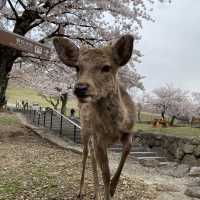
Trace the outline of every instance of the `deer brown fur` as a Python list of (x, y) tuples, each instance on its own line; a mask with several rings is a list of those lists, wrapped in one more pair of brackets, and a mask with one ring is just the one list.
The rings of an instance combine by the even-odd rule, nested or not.
[[(131, 56), (133, 48), (133, 43), (134, 39), (132, 35), (124, 35), (113, 44), (100, 48), (79, 48), (68, 39), (60, 38), (54, 38), (54, 45), (59, 57), (67, 66), (76, 68), (77, 72), (77, 83), (75, 87), (75, 93), (78, 98), (80, 105), (81, 124), (82, 128), (81, 133), (83, 145), (83, 166), (80, 185), (79, 199), (83, 199), (84, 176), (85, 174), (86, 161), (88, 156), (88, 147), (91, 151), (91, 154), (94, 178), (95, 192), (95, 198), (99, 199), (97, 166), (97, 162), (101, 170), (104, 186), (104, 200), (110, 200), (112, 195), (114, 195), (120, 175), (126, 159), (130, 151), (133, 137), (132, 132), (135, 120), (135, 106), (125, 89), (121, 86), (117, 77), (117, 73), (118, 69), (127, 63)], [(120, 162), (116, 172), (112, 178), (111, 178), (107, 153), (107, 147), (119, 141), (123, 144), (123, 149)]]

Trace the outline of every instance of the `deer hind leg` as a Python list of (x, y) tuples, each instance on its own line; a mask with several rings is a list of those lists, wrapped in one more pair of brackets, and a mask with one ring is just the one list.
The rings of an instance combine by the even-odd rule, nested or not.
[(83, 199), (83, 195), (84, 197), (83, 193), (84, 183), (85, 175), (86, 163), (88, 155), (88, 148), (89, 136), (85, 137), (83, 137), (83, 149), (82, 164), (82, 171), (81, 175), (80, 188), (79, 193), (77, 198), (79, 199)]
[(108, 159), (107, 152), (106, 148), (99, 145), (94, 144), (96, 157), (98, 161), (98, 163), (100, 167), (102, 174), (103, 181), (104, 185), (104, 200), (109, 200), (111, 199), (110, 192), (110, 174), (109, 163)]
[(98, 200), (100, 199), (99, 196), (99, 181), (98, 177), (97, 164), (95, 156), (94, 147), (91, 139), (89, 143), (91, 157), (92, 167), (93, 176), (94, 180), (94, 189), (95, 193), (94, 195), (94, 199)]
[(130, 152), (132, 145), (132, 133), (123, 131), (121, 133), (121, 137), (120, 139), (123, 146), (123, 149), (119, 165), (116, 171), (116, 172), (111, 180), (110, 188), (110, 192), (111, 196), (115, 196), (114, 195), (120, 176), (121, 172), (123, 168), (123, 167), (128, 155)]

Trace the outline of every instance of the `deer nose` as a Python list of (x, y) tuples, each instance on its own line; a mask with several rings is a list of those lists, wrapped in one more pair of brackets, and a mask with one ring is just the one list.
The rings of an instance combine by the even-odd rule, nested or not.
[(75, 86), (74, 93), (76, 96), (81, 97), (85, 97), (89, 87), (90, 86), (86, 83), (77, 83)]

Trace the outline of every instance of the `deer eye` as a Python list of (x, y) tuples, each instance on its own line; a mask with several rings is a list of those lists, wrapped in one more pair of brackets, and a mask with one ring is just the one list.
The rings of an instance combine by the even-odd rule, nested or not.
[(109, 72), (111, 70), (111, 66), (107, 65), (106, 65), (102, 67), (101, 72)]

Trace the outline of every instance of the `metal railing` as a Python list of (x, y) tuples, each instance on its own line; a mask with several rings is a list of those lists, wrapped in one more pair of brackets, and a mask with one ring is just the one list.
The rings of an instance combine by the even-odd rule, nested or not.
[(57, 134), (58, 135), (64, 139), (68, 139), (72, 140), (76, 143), (81, 143), (80, 134), (81, 127), (80, 124), (79, 119), (74, 117), (68, 117), (63, 115), (57, 111), (51, 108), (47, 108), (39, 107), (37, 108), (30, 106), (25, 109), (21, 107), (16, 107), (15, 110), (24, 114), (28, 121), (36, 126), (44, 127), (50, 129), (53, 134)]

